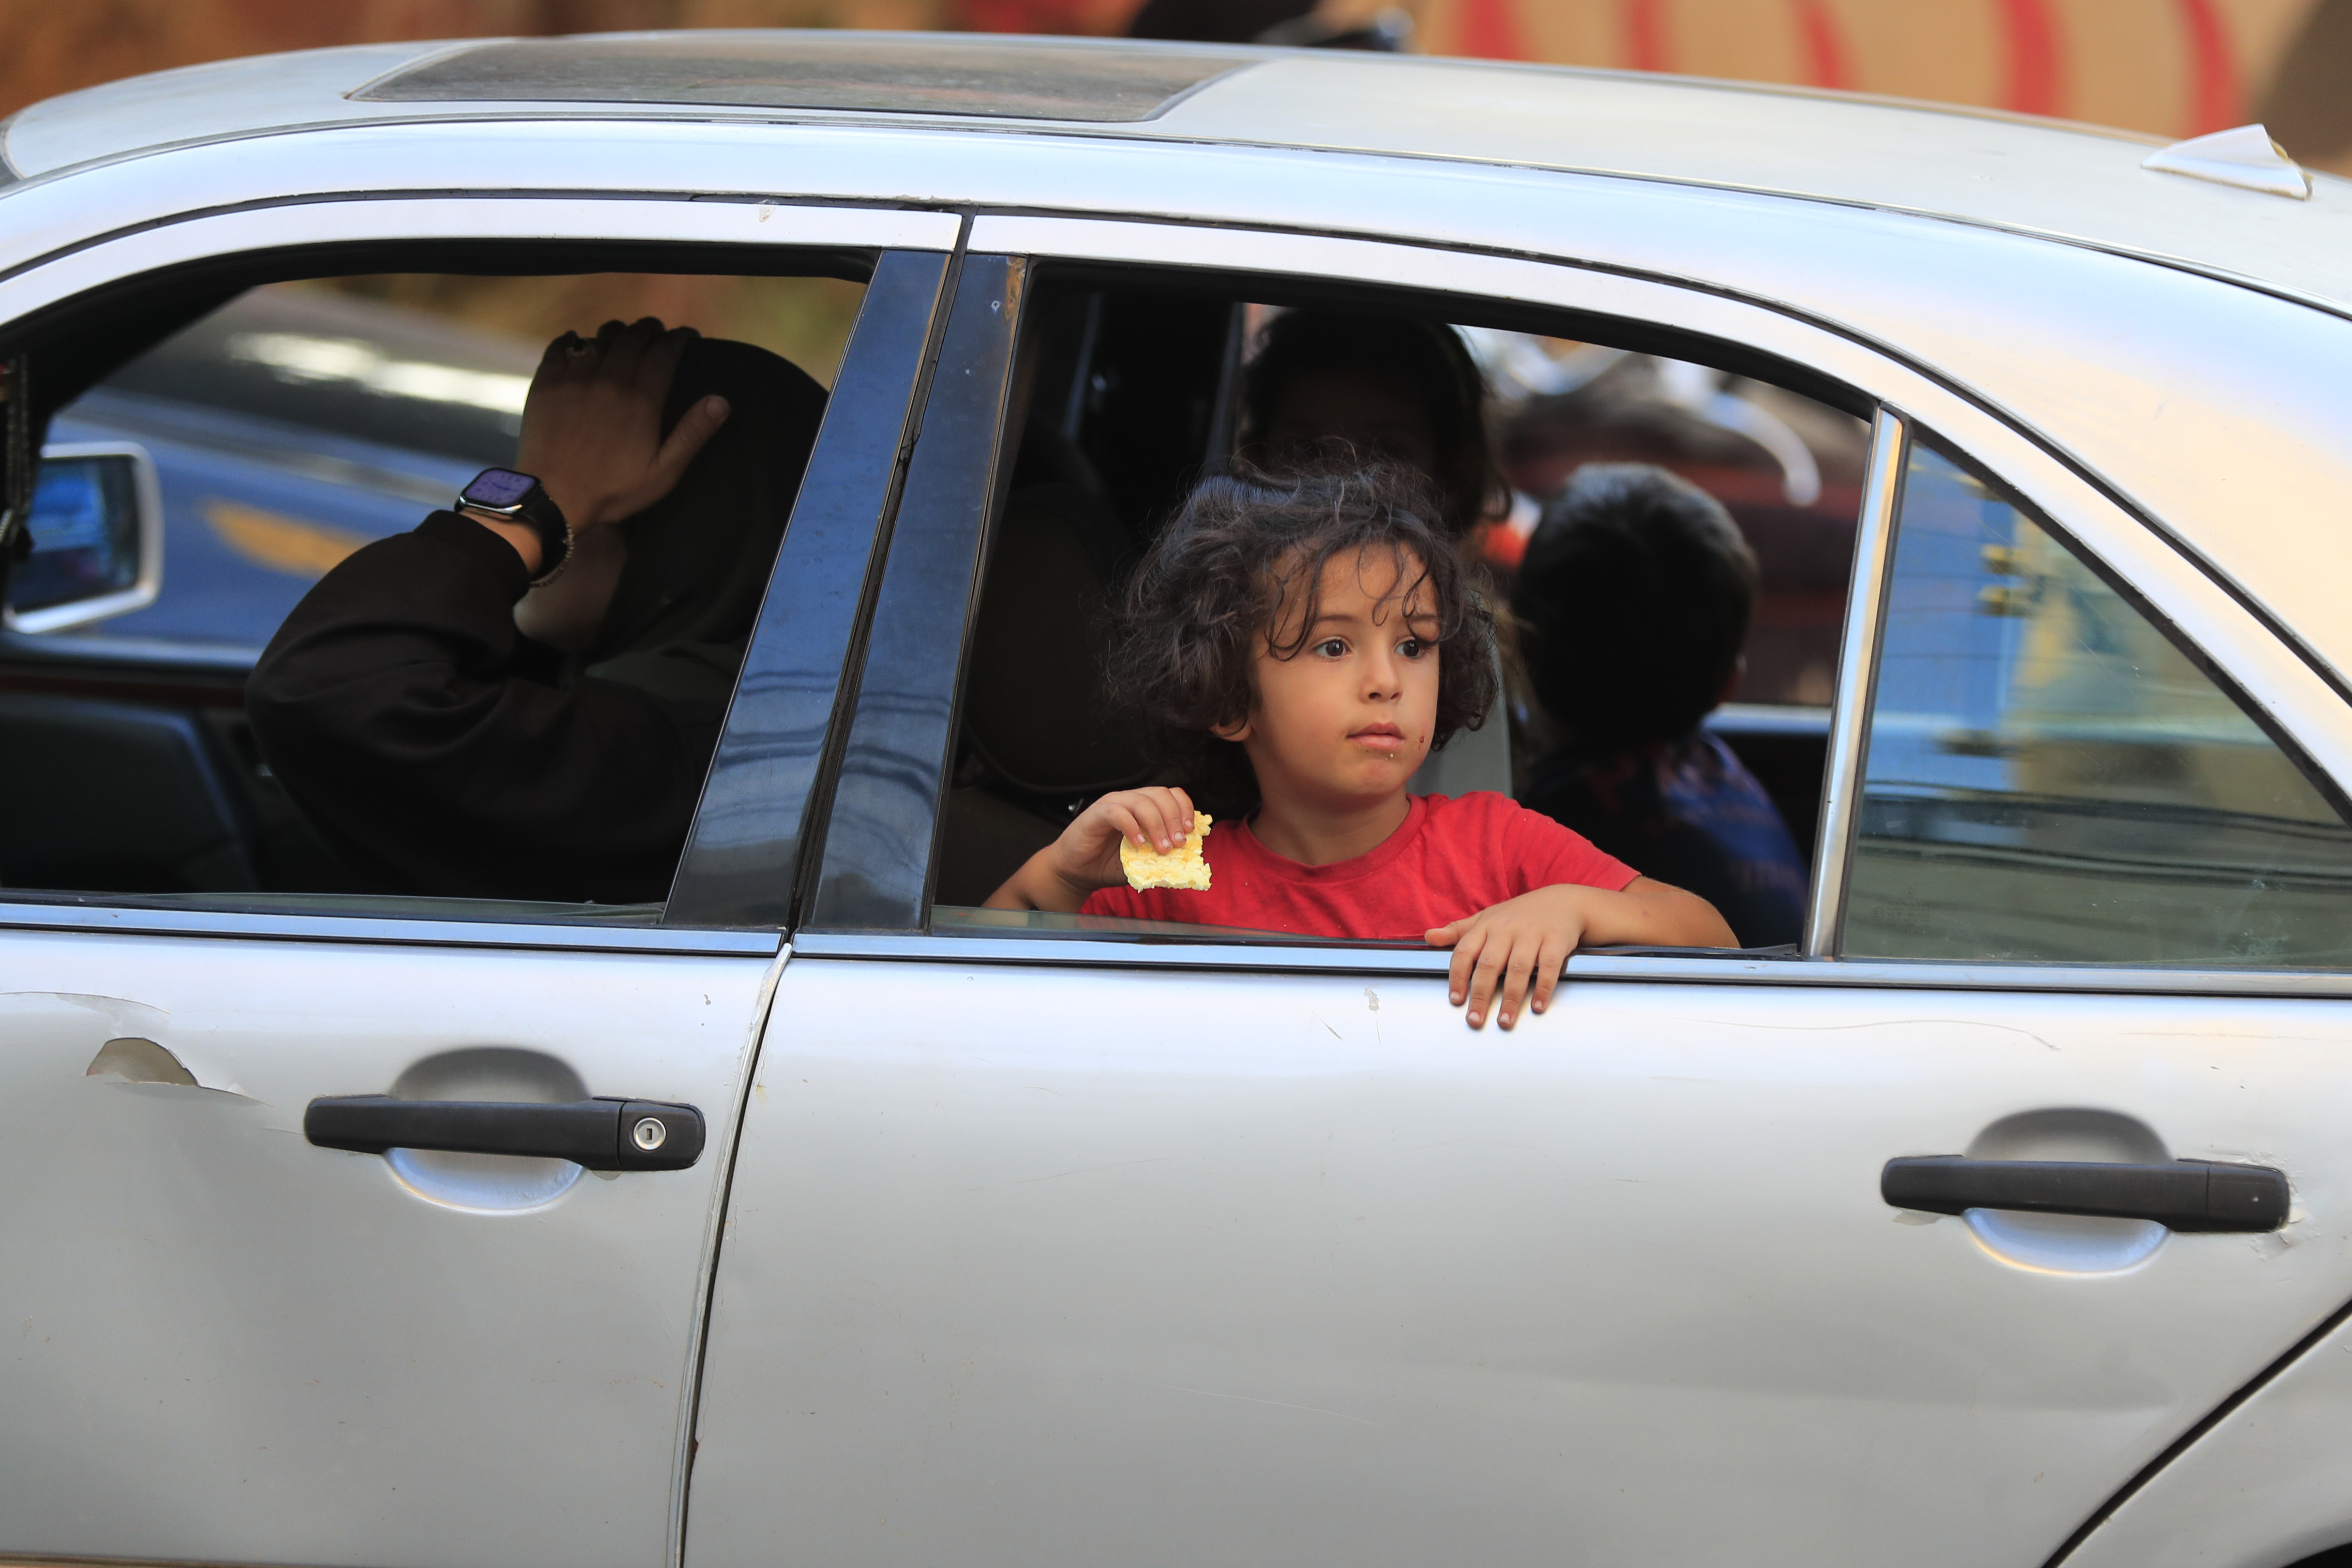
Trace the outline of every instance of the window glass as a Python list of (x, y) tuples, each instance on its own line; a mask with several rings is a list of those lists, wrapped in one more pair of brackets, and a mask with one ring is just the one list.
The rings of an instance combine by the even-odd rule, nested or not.
[[(863, 289), (830, 277), (579, 274), (499, 276), (434, 273), (321, 279), (268, 284), (187, 307), (166, 305), (34, 350), (34, 387), (68, 399), (47, 422), (27, 560), (16, 569), (0, 670), (0, 899), (58, 897), (208, 908), (539, 920), (656, 921), (776, 545)], [(263, 649), (354, 553), (415, 531), (482, 468), (517, 465), (526, 395), (550, 340), (650, 315), (701, 331), (673, 395), (719, 391), (737, 409), (675, 490), (604, 535), (627, 542), (598, 607), (558, 634), (507, 610), (484, 561), (513, 570), (521, 557), (456, 547), (466, 567), (393, 562), (338, 614), (337, 637), (378, 615), (421, 637), (384, 658), (433, 662), (434, 678), (383, 703), (373, 729), (340, 736), (330, 765), (303, 753), (301, 725), (382, 699), (368, 670), (316, 664), (280, 673), (278, 732), (262, 711)], [(575, 875), (562, 847), (596, 811), (604, 782), (521, 775), (599, 726), (645, 742), (618, 747), (609, 773), (645, 811), (614, 827), (642, 841), (606, 868)], [(485, 592), (496, 601), (480, 626), (442, 612)], [(457, 710), (481, 712), (485, 727), (462, 736), (441, 722)], [(582, 590), (586, 550), (551, 587)], [(618, 702), (573, 703), (593, 684)]]
[(2338, 965), (2352, 955), (2352, 829), (2301, 768), (2214, 679), (2077, 553), (1987, 481), (1936, 450), (1915, 445), (1904, 484), (1843, 945), (1850, 956), (2230, 965)]

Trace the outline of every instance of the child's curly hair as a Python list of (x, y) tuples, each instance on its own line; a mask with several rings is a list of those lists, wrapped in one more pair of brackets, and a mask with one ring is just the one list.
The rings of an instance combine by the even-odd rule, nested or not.
[(1262, 637), (1275, 658), (1293, 658), (1306, 647), (1318, 614), (1324, 567), (1331, 561), (1370, 552), (1393, 554), (1410, 563), (1387, 597), (1401, 604), (1423, 588), (1438, 623), (1439, 689), (1432, 750), (1483, 721), (1496, 696), (1494, 613), (1469, 582), (1428, 482), (1411, 468), (1370, 464), (1275, 477), (1253, 470), (1205, 479), (1192, 492), (1134, 575), (1126, 596), (1119, 640), (1111, 658), (1111, 688), (1141, 719), (1158, 751), (1202, 800), (1230, 813), (1255, 804), (1256, 786), (1240, 745), (1216, 739), (1211, 728), (1245, 718), (1253, 701), (1252, 669)]

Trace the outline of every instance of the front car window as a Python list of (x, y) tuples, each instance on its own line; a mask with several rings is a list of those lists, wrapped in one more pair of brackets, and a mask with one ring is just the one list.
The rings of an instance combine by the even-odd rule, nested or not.
[[(0, 786), (0, 883), (11, 898), (242, 910), (635, 923), (656, 921), (863, 287), (835, 276), (405, 273), (277, 282), (154, 313), (145, 342), (67, 337), (34, 351), (35, 383), (67, 399), (49, 420), (30, 525), (34, 552), (12, 574), (9, 632), (0, 639), (0, 737), (13, 765)], [(454, 608), (499, 590), (503, 547), (466, 552), (492, 536), (453, 515), (436, 521), (462, 563), (386, 557), (483, 469), (517, 465), (526, 395), (550, 340), (650, 315), (699, 331), (671, 386), (674, 402), (719, 391), (737, 410), (671, 489), (605, 534), (624, 541), (593, 614), (562, 624), (497, 603), (469, 620)], [(653, 826), (628, 864), (573, 876), (564, 842), (614, 797)], [(255, 700), (268, 686), (264, 649), (289, 625), (318, 647), (342, 638), (341, 666), (313, 660), (276, 683), (309, 705), (272, 731)], [(377, 670), (406, 660), (414, 689), (385, 696)], [(357, 636), (388, 616), (406, 640), (368, 648)], [(380, 721), (325, 736), (333, 721), (380, 709)], [(321, 581), (340, 572), (338, 608), (318, 610)], [(562, 753), (572, 776), (525, 776)]]
[(2352, 827), (2301, 762), (2263, 730), (2237, 698), (2069, 545), (1992, 483), (1935, 449), (1915, 445), (1905, 479), (1848, 896), (1843, 951), (1858, 957), (2190, 964), (2338, 966), (2352, 955)]

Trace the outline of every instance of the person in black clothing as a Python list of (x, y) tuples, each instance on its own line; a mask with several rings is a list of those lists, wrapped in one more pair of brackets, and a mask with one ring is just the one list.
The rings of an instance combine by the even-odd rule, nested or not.
[(1405, 48), (1413, 30), (1409, 14), (1391, 6), (1367, 23), (1353, 26), (1318, 17), (1316, 0), (1146, 0), (1129, 25), (1128, 36), (1136, 38), (1329, 47), (1391, 52)]
[(1546, 508), (1518, 571), (1512, 598), (1533, 693), (1563, 734), (1536, 763), (1524, 804), (1559, 821), (1646, 876), (1696, 892), (1722, 912), (1745, 947), (1772, 946), (1799, 940), (1807, 874), (1771, 799), (1728, 748), (1700, 725), (1736, 687), (1759, 582), (1757, 561), (1730, 517), (1711, 496), (1665, 470), (1643, 464), (1586, 465)]
[(1486, 420), (1486, 386), (1481, 371), (1457, 331), (1444, 323), (1302, 308), (1283, 312), (1267, 324), (1242, 379), (1243, 420), (1236, 458), (1265, 473), (1339, 465), (1357, 456), (1405, 465), (1425, 475), (1439, 493), (1446, 532), (1457, 539), (1470, 536), (1481, 523), (1508, 508), (1508, 494), (1497, 468)]
[(528, 396), (517, 469), (538, 479), (572, 533), (559, 569), (541, 582), (545, 546), (534, 527), (485, 511), (446, 510), (352, 554), (316, 584), (277, 632), (247, 685), (247, 711), (263, 756), (296, 805), (369, 890), (538, 900), (640, 902), (666, 897), (826, 397), (816, 383), (773, 353), (646, 321), (552, 343)]

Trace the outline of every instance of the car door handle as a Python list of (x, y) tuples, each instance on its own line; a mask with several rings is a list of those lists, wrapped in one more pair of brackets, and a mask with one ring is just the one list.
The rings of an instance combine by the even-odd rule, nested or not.
[(1881, 1192), (1885, 1203), (1901, 1208), (1955, 1215), (1973, 1208), (2152, 1220), (2178, 1232), (2270, 1232), (2282, 1227), (2287, 1216), (2291, 1188), (2284, 1173), (2270, 1167), (2190, 1160), (2149, 1163), (1977, 1160), (1957, 1155), (1890, 1159), (1882, 1171)]
[(693, 1166), (704, 1147), (705, 1127), (700, 1111), (691, 1105), (603, 1099), (567, 1103), (403, 1100), (379, 1095), (314, 1098), (303, 1117), (306, 1139), (316, 1146), (376, 1154), (398, 1148), (564, 1159), (593, 1170), (624, 1171), (678, 1170)]

